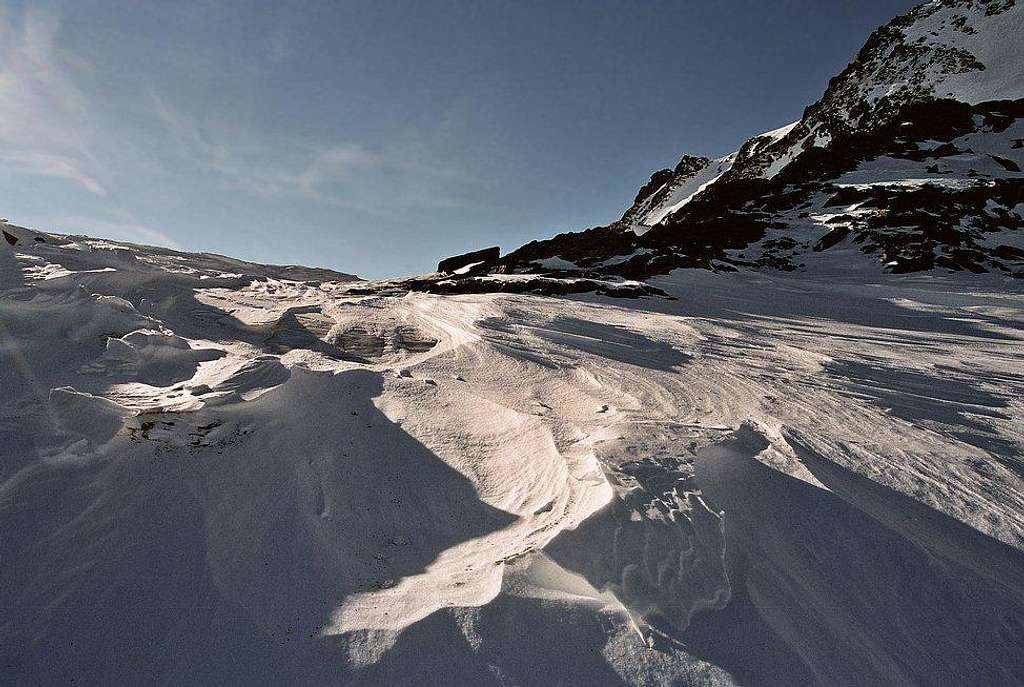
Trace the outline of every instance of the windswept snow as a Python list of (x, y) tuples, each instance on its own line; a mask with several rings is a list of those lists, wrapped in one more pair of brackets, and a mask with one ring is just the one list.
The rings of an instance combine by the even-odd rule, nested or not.
[(754, 138), (764, 140), (764, 145), (767, 145), (776, 141), (782, 138), (786, 135), (799, 124), (799, 120), (795, 121), (777, 128), (763, 133)]
[(438, 273), (371, 284), (328, 269), (261, 265), (233, 259), (0, 225), (0, 684), (579, 685), (1024, 684), (1024, 306), (1022, 48), (1024, 2), (929, 2), (879, 29), (800, 121), (752, 138), (734, 153), (713, 160), (689, 155), (652, 175), (620, 221), (501, 254), (497, 246), (441, 261)]
[[(1024, 679), (1014, 628), (1024, 623), (1024, 369), (1021, 289), (994, 277), (880, 277), (874, 282), (678, 271), (653, 283), (678, 300), (484, 294), (453, 296), (382, 292), (331, 279), (290, 280), (254, 267), (201, 280), (204, 257), (50, 237), (0, 250), (0, 443), (5, 447), (0, 475), (0, 633), (4, 683), (219, 682), (410, 684), (700, 684), (906, 681), (1003, 684)], [(38, 272), (42, 261), (68, 273)]]

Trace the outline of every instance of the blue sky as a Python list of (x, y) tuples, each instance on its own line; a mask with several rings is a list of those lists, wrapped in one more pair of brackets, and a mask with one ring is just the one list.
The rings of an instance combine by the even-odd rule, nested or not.
[(0, 216), (37, 228), (223, 253), (263, 262), (317, 265), (374, 277), (429, 271), (444, 256), (496, 243), (507, 251), (532, 239), (609, 222), (618, 217), (653, 170), (674, 164), (682, 153), (717, 155), (730, 151), (749, 136), (793, 121), (855, 53), (872, 29), (914, 4), (896, 1), (658, 2), (447, 2), (149, 1), (88, 0), (0, 2)]

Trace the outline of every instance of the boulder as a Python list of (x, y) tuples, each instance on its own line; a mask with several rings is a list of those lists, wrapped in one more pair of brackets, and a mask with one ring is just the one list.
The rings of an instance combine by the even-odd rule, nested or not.
[[(459, 269), (471, 265), (481, 268), (490, 266), (497, 262), (500, 256), (500, 247), (494, 246), (487, 248), (450, 257), (440, 261), (437, 268), (437, 272), (454, 272)], [(483, 263), (478, 265), (475, 263)]]

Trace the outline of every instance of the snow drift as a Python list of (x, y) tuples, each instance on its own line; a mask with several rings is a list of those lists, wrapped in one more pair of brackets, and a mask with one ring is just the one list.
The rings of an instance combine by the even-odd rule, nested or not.
[(34, 233), (7, 225), (12, 235), (43, 238), (4, 248), (0, 306), (3, 462), (0, 471), (0, 599), (4, 681), (21, 684), (170, 682), (576, 684), (873, 683), (1010, 683), (1024, 679), (1014, 642), (1024, 619), (1024, 494), (1021, 331), (1024, 293), (992, 275), (918, 278), (891, 276), (868, 289), (856, 280), (678, 272), (651, 285), (670, 296), (627, 301), (601, 296), (562, 298), (509, 294), (438, 296), (337, 278), (290, 280), (263, 268), (200, 279), (206, 258), (162, 255), (161, 250)]

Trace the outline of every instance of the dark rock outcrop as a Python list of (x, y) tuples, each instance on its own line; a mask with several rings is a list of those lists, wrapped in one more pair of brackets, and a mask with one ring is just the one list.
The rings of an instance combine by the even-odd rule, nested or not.
[(481, 264), (473, 266), (481, 271), (486, 271), (486, 269), (496, 264), (500, 256), (500, 247), (495, 246), (446, 258), (439, 262), (437, 268), (437, 272), (451, 272), (475, 263), (481, 263)]

